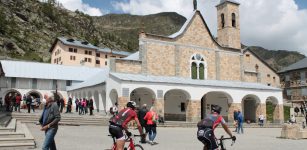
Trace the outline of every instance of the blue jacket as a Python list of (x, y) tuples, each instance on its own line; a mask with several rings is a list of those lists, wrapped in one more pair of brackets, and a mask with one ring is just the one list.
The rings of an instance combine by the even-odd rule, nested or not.
[(242, 113), (240, 113), (242, 112), (238, 113), (238, 123), (243, 123), (244, 118), (243, 117)]

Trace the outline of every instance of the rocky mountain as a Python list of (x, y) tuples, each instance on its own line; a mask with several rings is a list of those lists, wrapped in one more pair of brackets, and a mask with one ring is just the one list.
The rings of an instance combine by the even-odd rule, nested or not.
[[(114, 49), (130, 51), (132, 52), (138, 50), (138, 33), (142, 30), (148, 33), (163, 35), (169, 35), (179, 30), (186, 20), (183, 16), (173, 12), (168, 12), (142, 16), (123, 14), (109, 14), (98, 17), (92, 17), (79, 11), (72, 12), (63, 8), (53, 0), (44, 0), (48, 3), (43, 3), (38, 0), (0, 0), (0, 59), (9, 58), (46, 62), (50, 62), (50, 56), (49, 49), (56, 37), (62, 36), (85, 40), (100, 47), (109, 47)], [(249, 48), (257, 54), (277, 70), (301, 59), (305, 56), (296, 52), (284, 51), (272, 51), (257, 47), (251, 47)]]
[(146, 32), (157, 34), (168, 35), (178, 31), (182, 25), (186, 20), (184, 17), (176, 13), (161, 13), (152, 15), (142, 16), (123, 14), (111, 14), (99, 17), (92, 17), (83, 13), (78, 11), (72, 12), (63, 8), (52, 0), (48, 0), (50, 3), (43, 3), (37, 0), (0, 0), (0, 56), (3, 58), (13, 58), (38, 61), (49, 61), (50, 55), (48, 51), (56, 37), (62, 36), (75, 38), (88, 41), (93, 44), (102, 47), (106, 46), (115, 49), (130, 51), (134, 51), (138, 50), (138, 34), (142, 29)]
[(268, 50), (261, 47), (253, 46), (251, 46), (247, 48), (252, 51), (265, 61), (268, 64), (277, 71), (281, 70), (282, 68), (290, 65), (306, 57), (306, 56), (295, 51), (279, 50)]

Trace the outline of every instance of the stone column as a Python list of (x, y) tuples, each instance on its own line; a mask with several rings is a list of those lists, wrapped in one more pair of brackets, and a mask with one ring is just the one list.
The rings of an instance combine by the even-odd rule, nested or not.
[(283, 104), (279, 104), (281, 105), (276, 105), (275, 110), (274, 108), (273, 118), (273, 122), (276, 123), (283, 123), (284, 121), (284, 113), (282, 112), (284, 112), (283, 108)]
[(189, 122), (197, 122), (201, 120), (201, 101), (199, 100), (193, 101), (195, 100), (189, 100), (187, 101), (186, 114), (186, 121)]
[(156, 99), (154, 102), (154, 108), (155, 108), (157, 113), (163, 117), (164, 117), (164, 99)]
[(120, 110), (126, 107), (127, 102), (129, 101), (129, 97), (118, 97), (118, 109)]
[(266, 103), (261, 103), (257, 105), (256, 106), (256, 122), (258, 122), (258, 118), (260, 114), (263, 114), (266, 119)]
[(238, 110), (236, 111), (241, 110), (242, 110), (242, 105), (239, 103), (234, 103), (230, 104), (228, 112), (228, 122), (233, 122), (234, 120), (234, 116), (233, 113), (234, 115), (234, 110)]

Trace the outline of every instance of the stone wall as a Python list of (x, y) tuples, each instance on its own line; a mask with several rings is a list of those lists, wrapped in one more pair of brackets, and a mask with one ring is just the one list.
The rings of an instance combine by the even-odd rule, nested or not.
[[(258, 82), (259, 82), (266, 85), (269, 84), (274, 87), (280, 87), (280, 80), (278, 75), (263, 62), (256, 57), (255, 55), (248, 51), (247, 50), (244, 54), (244, 70), (251, 72), (253, 72), (257, 74), (257, 78)], [(254, 82), (255, 80), (255, 78), (251, 78), (249, 74), (247, 73), (245, 73), (244, 77), (244, 81), (247, 82)], [(256, 69), (256, 64), (258, 67), (258, 69)]]
[(191, 100), (190, 99), (187, 103), (186, 117), (186, 121), (189, 122), (197, 122), (201, 120), (201, 101), (197, 100), (195, 101)]
[(273, 119), (274, 123), (280, 123), (284, 122), (284, 115), (283, 111), (284, 113), (283, 105), (281, 104), (279, 105), (277, 105), (274, 110)]
[(129, 97), (118, 97), (118, 109), (120, 110), (125, 108), (128, 101), (129, 101)]
[(241, 80), (240, 57), (240, 55), (229, 54), (225, 53), (219, 53), (220, 55), (220, 74), (220, 80), (224, 80), (239, 81)]
[(173, 45), (169, 45), (157, 43), (148, 43), (146, 46), (146, 52), (147, 52), (145, 57), (146, 57), (147, 68), (146, 73), (148, 74), (162, 76), (175, 76), (175, 46)]
[(141, 72), (141, 62), (139, 61), (135, 61), (119, 60), (115, 60), (115, 68), (116, 66), (115, 70), (116, 72), (127, 73), (136, 74), (140, 74)]
[(156, 99), (154, 102), (154, 106), (156, 110), (156, 111), (160, 116), (164, 117), (164, 99)]

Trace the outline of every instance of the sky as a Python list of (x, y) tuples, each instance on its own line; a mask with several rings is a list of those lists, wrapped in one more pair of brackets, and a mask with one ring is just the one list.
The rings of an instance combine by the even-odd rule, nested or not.
[[(240, 15), (241, 37), (241, 42), (246, 45), (251, 46), (261, 46), (268, 49), (275, 50), (294, 50), (307, 55), (307, 0), (235, 0), (240, 3)], [(152, 14), (160, 12), (176, 12), (186, 17), (189, 17), (193, 10), (193, 0), (57, 0), (66, 8), (73, 11), (77, 9), (92, 16), (99, 16), (111, 13), (125, 13), (137, 15), (143, 15)], [(216, 6), (221, 0), (198, 0), (198, 8), (201, 12), (212, 33), (216, 36), (217, 25)]]

